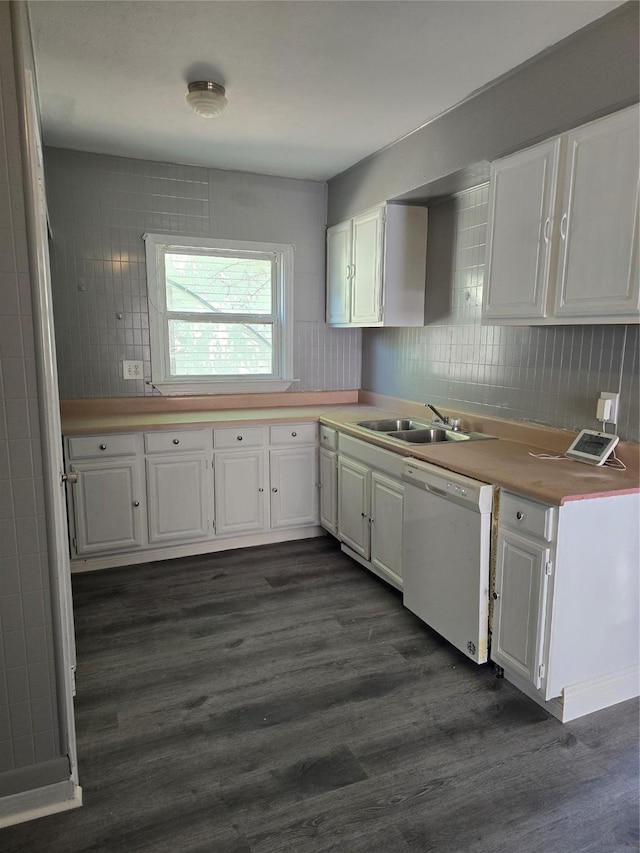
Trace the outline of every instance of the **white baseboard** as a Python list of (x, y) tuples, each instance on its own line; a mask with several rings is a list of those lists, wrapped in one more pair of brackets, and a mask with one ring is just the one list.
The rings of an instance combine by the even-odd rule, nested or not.
[(325, 531), (320, 526), (313, 525), (304, 527), (231, 537), (221, 537), (195, 543), (158, 548), (149, 548), (91, 558), (75, 558), (71, 560), (71, 573), (81, 573), (108, 568), (112, 568), (203, 554), (303, 539), (324, 535)]
[(33, 790), (11, 795), (0, 799), (0, 829), (6, 827), (64, 811), (80, 807), (82, 803), (82, 788), (71, 781), (64, 781)]
[(506, 679), (559, 720), (565, 723), (640, 695), (640, 666), (636, 665), (564, 688), (561, 697), (545, 700), (533, 685), (528, 683), (518, 675), (504, 669), (504, 675)]
[(566, 687), (563, 692), (564, 699), (563, 716), (563, 723), (596, 711), (639, 696), (640, 692), (640, 666), (636, 665), (584, 682)]

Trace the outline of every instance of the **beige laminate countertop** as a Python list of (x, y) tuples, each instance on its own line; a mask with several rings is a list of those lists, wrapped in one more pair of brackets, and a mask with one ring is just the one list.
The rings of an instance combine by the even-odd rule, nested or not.
[[(396, 408), (392, 410), (361, 404), (338, 406), (334, 404), (263, 408), (107, 414), (79, 414), (63, 416), (62, 433), (67, 436), (92, 434), (241, 425), (318, 421), (401, 455), (413, 457), (552, 505), (561, 505), (567, 501), (640, 492), (636, 466), (625, 472), (591, 466), (566, 459), (545, 460), (532, 457), (530, 453), (559, 452), (540, 439), (538, 443), (532, 443), (527, 427), (512, 423), (508, 433), (518, 436), (518, 440), (504, 437), (495, 439), (430, 445), (403, 445), (379, 434), (356, 427), (357, 421), (402, 416), (417, 417), (415, 409), (406, 413)], [(423, 410), (420, 420), (429, 421)], [(490, 424), (483, 432), (492, 433)]]
[(532, 457), (530, 453), (550, 453), (549, 448), (504, 438), (423, 445), (402, 445), (379, 434), (363, 430), (354, 425), (359, 421), (386, 417), (396, 417), (398, 413), (360, 406), (336, 410), (321, 416), (321, 422), (390, 450), (443, 467), (447, 469), (552, 505), (561, 505), (568, 501), (640, 492), (640, 488), (637, 475), (631, 471), (617, 471), (610, 468), (597, 467), (566, 459), (545, 460)]

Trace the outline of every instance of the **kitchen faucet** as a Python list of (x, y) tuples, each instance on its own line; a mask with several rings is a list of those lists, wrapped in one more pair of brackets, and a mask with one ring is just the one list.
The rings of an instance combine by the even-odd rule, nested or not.
[(426, 402), (425, 406), (432, 410), (432, 411), (436, 416), (443, 424), (448, 425), (449, 423), (449, 417), (441, 414), (436, 407), (431, 404), (427, 403)]

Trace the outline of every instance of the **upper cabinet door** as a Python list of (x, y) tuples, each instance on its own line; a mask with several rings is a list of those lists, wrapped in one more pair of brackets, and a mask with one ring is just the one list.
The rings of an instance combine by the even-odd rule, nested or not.
[(551, 259), (551, 239), (561, 143), (560, 137), (492, 163), (487, 242), (488, 249), (483, 301), (483, 319), (513, 318), (542, 318), (546, 316), (547, 297)]
[(564, 182), (562, 214), (560, 224), (560, 253), (555, 311), (557, 317), (584, 317), (586, 321), (596, 321), (600, 318), (638, 316), (640, 284), (634, 268), (638, 234), (639, 134), (639, 107), (635, 106), (567, 133), (567, 170)]
[(351, 299), (351, 322), (356, 325), (374, 325), (382, 321), (382, 263), (384, 216), (384, 205), (356, 217), (352, 220), (353, 236), (353, 269)]
[(326, 302), (326, 318), (328, 324), (337, 325), (348, 324), (350, 320), (350, 287), (352, 268), (351, 261), (352, 239), (351, 220), (337, 224), (327, 230), (327, 279)]

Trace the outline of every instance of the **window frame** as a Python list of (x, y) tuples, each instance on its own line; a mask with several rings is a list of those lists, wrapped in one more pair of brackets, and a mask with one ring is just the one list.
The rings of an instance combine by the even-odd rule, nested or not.
[[(294, 246), (290, 244), (269, 243), (145, 233), (143, 239), (145, 244), (151, 363), (151, 385), (164, 394), (201, 394), (277, 392), (286, 390), (292, 385), (293, 347), (293, 268)], [(168, 314), (178, 313), (168, 311), (166, 305), (166, 283), (164, 257), (167, 252), (196, 254), (201, 249), (203, 254), (217, 252), (238, 256), (251, 253), (271, 257), (275, 272), (272, 281), (273, 314), (244, 315), (242, 321), (259, 323), (267, 321), (273, 325), (273, 372), (269, 374), (216, 376), (171, 376), (169, 358)], [(191, 315), (187, 312), (179, 312), (201, 322), (208, 314)], [(240, 316), (229, 312), (229, 317)]]

